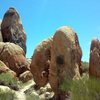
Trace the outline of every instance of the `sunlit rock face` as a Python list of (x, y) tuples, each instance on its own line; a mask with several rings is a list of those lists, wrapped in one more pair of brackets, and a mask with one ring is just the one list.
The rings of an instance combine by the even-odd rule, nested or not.
[(100, 43), (98, 39), (93, 39), (91, 43), (90, 54), (89, 68), (89, 74), (90, 76), (100, 78)]
[(26, 35), (23, 28), (20, 18), (20, 17), (18, 13), (15, 9), (16, 8), (11, 8), (13, 7), (9, 8), (9, 9), (5, 14), (2, 21), (1, 26), (1, 30), (3, 38), (3, 42), (11, 42), (16, 44), (20, 46), (24, 51), (26, 54)]
[(33, 75), (34, 80), (35, 82), (38, 87), (42, 87), (46, 85), (48, 81), (49, 67), (50, 60), (51, 56), (50, 49), (51, 51), (52, 38), (49, 38), (45, 40), (40, 43), (36, 48), (33, 54), (30, 68)]
[(13, 43), (5, 42), (7, 43), (1, 42), (0, 43), (0, 59), (3, 63), (4, 61), (4, 63), (7, 67), (15, 72), (16, 72), (17, 76), (18, 76), (22, 73), (28, 70), (29, 70), (29, 66), (30, 66), (28, 62), (27, 64), (27, 59), (25, 58), (25, 54), (22, 48), (19, 46)]
[(53, 42), (51, 48), (51, 59), (49, 73), (49, 81), (52, 88), (55, 93), (55, 99), (58, 100), (65, 100), (65, 95), (67, 94), (63, 92), (60, 87), (66, 78), (67, 79), (71, 79), (71, 80), (75, 79), (79, 79), (80, 77), (79, 68), (80, 70), (81, 62), (82, 52), (80, 47), (77, 34), (69, 27), (65, 26), (64, 26), (60, 28), (55, 32), (53, 39)]
[(3, 41), (1, 31), (1, 24), (2, 20), (0, 20), (0, 42), (2, 42)]

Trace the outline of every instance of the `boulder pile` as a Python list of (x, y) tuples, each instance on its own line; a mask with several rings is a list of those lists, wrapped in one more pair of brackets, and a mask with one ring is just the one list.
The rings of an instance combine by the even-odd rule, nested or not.
[[(53, 36), (54, 37), (48, 38), (43, 41), (36, 47), (32, 57), (32, 59), (27, 59), (26, 56), (26, 36), (19, 14), (14, 7), (10, 7), (6, 13), (5, 13), (2, 21), (0, 21), (0, 74), (8, 72), (10, 72), (12, 76), (17, 78), (17, 79), (22, 81), (23, 83), (33, 79), (35, 83), (35, 85), (34, 89), (38, 88), (37, 89), (36, 91), (40, 94), (42, 93), (40, 92), (45, 90), (42, 88), (45, 87), (48, 83), (51, 87), (50, 88), (50, 92), (53, 91), (54, 93), (54, 100), (66, 100), (70, 94), (69, 91), (62, 91), (61, 87), (64, 81), (67, 80), (67, 81), (71, 80), (71, 81), (80, 79), (82, 74), (82, 66), (81, 64), (82, 52), (79, 41), (77, 33), (71, 28), (67, 26), (63, 26), (56, 30), (56, 31)], [(93, 77), (100, 78), (100, 43), (98, 39), (93, 39), (91, 43), (90, 52), (89, 71), (89, 75)], [(50, 96), (51, 94), (50, 93), (46, 93), (48, 91), (43, 92), (43, 93), (41, 97), (44, 97), (44, 93), (46, 92), (45, 96)], [(53, 97), (53, 92), (52, 95)]]
[[(5, 13), (2, 21), (0, 21), (0, 73), (6, 72), (8, 71), (13, 74), (22, 81), (24, 80), (25, 82), (31, 79), (32, 79), (32, 75), (30, 71), (30, 61), (27, 61), (29, 60), (25, 57), (26, 51), (26, 35), (23, 28), (21, 20), (19, 14), (16, 10), (15, 8), (11, 7), (10, 7), (6, 13)], [(29, 78), (25, 78), (23, 79), (20, 77), (24, 77), (24, 76), (25, 75), (25, 77), (27, 77)], [(25, 74), (22, 74), (26, 72), (27, 72), (29, 73)]]

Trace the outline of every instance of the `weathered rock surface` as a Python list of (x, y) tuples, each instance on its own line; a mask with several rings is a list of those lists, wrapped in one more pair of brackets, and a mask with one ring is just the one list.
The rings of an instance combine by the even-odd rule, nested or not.
[(30, 70), (31, 59), (27, 58), (25, 59), (27, 59), (28, 69)]
[(3, 40), (2, 38), (1, 27), (1, 23), (2, 21), (0, 19), (0, 42), (4, 41)]
[(20, 74), (19, 79), (24, 83), (32, 79), (33, 77), (32, 73), (29, 71), (25, 71), (24, 73)]
[(24, 72), (24, 71), (28, 70), (29, 64), (27, 63), (27, 59), (25, 58), (25, 54), (22, 48), (19, 46), (15, 44), (7, 42), (7, 43), (0, 42), (0, 60), (4, 62), (8, 68), (9, 68), (15, 72), (16, 72), (17, 76), (20, 76), (18, 75)]
[(15, 72), (10, 69), (0, 60), (0, 74), (3, 73), (9, 73), (13, 78), (17, 78), (17, 76)]
[(26, 35), (23, 28), (20, 18), (20, 17), (17, 11), (13, 8), (9, 8), (9, 9), (5, 14), (3, 20), (1, 24), (1, 30), (3, 38), (3, 42), (11, 42), (16, 44), (23, 48), (23, 49), (26, 54)]
[(45, 86), (48, 81), (48, 76), (49, 72), (48, 68), (49, 70), (49, 64), (51, 56), (50, 52), (52, 40), (52, 38), (48, 38), (50, 39), (47, 39), (40, 43), (35, 50), (33, 55), (31, 64), (30, 68), (33, 75), (34, 80), (36, 83), (38, 87), (42, 87)]
[(3, 73), (7, 72), (9, 69), (1, 60), (0, 62), (0, 74)]
[(93, 39), (91, 43), (90, 54), (89, 68), (89, 75), (92, 76), (99, 78), (98, 77), (100, 78), (100, 43), (98, 39)]
[(58, 100), (65, 100), (65, 94), (60, 88), (60, 87), (65, 79), (79, 79), (80, 77), (79, 69), (81, 64), (82, 51), (81, 50), (78, 39), (77, 34), (70, 28), (66, 26), (62, 26), (64, 27), (59, 28), (56, 32), (53, 38), (53, 40), (51, 50), (51, 60), (50, 64), (49, 79), (50, 84), (52, 88), (55, 93), (56, 97), (55, 99)]

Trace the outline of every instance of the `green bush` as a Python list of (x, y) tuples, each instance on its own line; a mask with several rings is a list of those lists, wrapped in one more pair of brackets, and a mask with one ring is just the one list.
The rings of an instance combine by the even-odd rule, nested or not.
[(40, 100), (39, 97), (40, 96), (37, 96), (32, 93), (27, 95), (26, 96), (26, 100)]
[(89, 63), (85, 61), (82, 61), (81, 64), (82, 64), (82, 68), (83, 72), (88, 72), (89, 67)]
[(10, 74), (12, 73), (7, 72), (5, 73), (1, 73), (0, 76), (0, 81), (5, 82), (7, 84), (12, 83), (10, 84), (14, 84), (18, 81), (15, 79), (14, 79), (12, 75)]
[(0, 84), (3, 85), (11, 87), (13, 89), (17, 90), (18, 88), (18, 83), (17, 79), (13, 78), (14, 77), (10, 74), (12, 73), (7, 72), (5, 73), (1, 73), (0, 76)]
[[(67, 92), (69, 89), (71, 92), (71, 100), (100, 100), (100, 80), (99, 79), (89, 78), (91, 79), (84, 78), (83, 79), (71, 81), (72, 80), (65, 80), (61, 87), (63, 88), (61, 88), (62, 90)], [(70, 86), (69, 84), (70, 82)]]
[(16, 99), (15, 93), (10, 90), (6, 90), (4, 91), (0, 89), (0, 100), (14, 100), (15, 97)]

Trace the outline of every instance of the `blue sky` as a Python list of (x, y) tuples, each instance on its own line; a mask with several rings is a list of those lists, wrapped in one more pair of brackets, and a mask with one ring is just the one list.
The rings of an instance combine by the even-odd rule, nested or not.
[(8, 10), (8, 8), (12, 6), (16, 8), (19, 13), (21, 17), (22, 22), (24, 27), (24, 29), (27, 35), (27, 57), (30, 58), (33, 54), (35, 47), (43, 40), (51, 36), (53, 36), (57, 28), (58, 28), (65, 25), (72, 27), (76, 32), (79, 38), (80, 45), (82, 49), (83, 53), (83, 55), (82, 60), (86, 61), (90, 61), (89, 60), (90, 44), (92, 39), (95, 37), (99, 38), (100, 40), (100, 0), (0, 0), (0, 19), (4, 19), (3, 18), (4, 13)]

